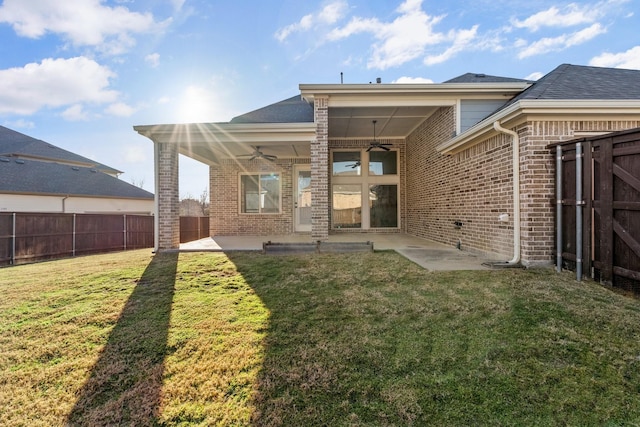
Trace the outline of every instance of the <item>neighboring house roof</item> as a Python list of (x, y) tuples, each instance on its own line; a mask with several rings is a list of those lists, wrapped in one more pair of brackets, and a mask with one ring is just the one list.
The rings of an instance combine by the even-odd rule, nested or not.
[(467, 73), (462, 75), (446, 81), (442, 83), (497, 83), (520, 82), (526, 82), (533, 83), (529, 80), (506, 77), (495, 76), (477, 73)]
[(154, 199), (154, 194), (130, 184), (94, 168), (67, 165), (49, 162), (44, 162), (35, 160), (0, 157), (0, 193), (56, 195), (144, 199)]
[(312, 106), (299, 95), (295, 96), (264, 107), (233, 118), (229, 123), (312, 123), (314, 120), (314, 111)]
[(0, 156), (33, 159), (44, 161), (50, 161), (94, 168), (113, 175), (121, 174), (123, 172), (90, 159), (68, 151), (48, 143), (2, 126), (0, 126)]

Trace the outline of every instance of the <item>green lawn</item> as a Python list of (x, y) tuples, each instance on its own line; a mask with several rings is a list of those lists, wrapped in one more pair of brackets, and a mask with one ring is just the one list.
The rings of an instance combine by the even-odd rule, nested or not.
[(251, 253), (156, 255), (144, 250), (47, 262), (0, 269), (0, 426), (104, 425), (252, 425), (256, 426), (463, 425), (640, 425), (640, 300), (621, 296), (590, 282), (576, 283), (571, 274), (557, 274), (551, 270), (460, 272), (426, 272), (393, 252), (275, 257)]

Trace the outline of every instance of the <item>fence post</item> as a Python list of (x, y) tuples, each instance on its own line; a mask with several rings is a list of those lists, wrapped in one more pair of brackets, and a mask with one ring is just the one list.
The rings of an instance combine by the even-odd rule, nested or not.
[(123, 229), (124, 236), (123, 237), (124, 250), (127, 250), (127, 217), (125, 213), (123, 216), (123, 220), (124, 224)]
[(76, 215), (74, 212), (73, 216), (72, 233), (72, 256), (74, 256), (75, 258), (76, 252)]
[(10, 264), (13, 265), (15, 264), (16, 250), (16, 213), (14, 212), (12, 216), (12, 246)]

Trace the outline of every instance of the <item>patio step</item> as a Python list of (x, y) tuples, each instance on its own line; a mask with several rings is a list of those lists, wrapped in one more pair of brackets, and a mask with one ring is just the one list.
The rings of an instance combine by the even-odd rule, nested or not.
[(291, 254), (314, 253), (335, 253), (358, 252), (373, 252), (373, 242), (324, 242), (320, 241), (307, 243), (301, 243), (273, 242), (269, 241), (263, 243), (263, 254)]

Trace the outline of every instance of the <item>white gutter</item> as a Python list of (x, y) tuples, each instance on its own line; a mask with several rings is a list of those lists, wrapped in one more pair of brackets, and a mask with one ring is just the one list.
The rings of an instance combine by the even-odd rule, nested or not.
[(513, 258), (506, 264), (518, 264), (521, 258), (520, 247), (521, 238), (520, 215), (520, 161), (519, 157), (520, 153), (520, 142), (517, 132), (504, 128), (500, 125), (500, 121), (496, 120), (493, 124), (494, 129), (499, 132), (507, 134), (512, 136), (512, 150), (513, 154), (512, 159), (513, 189), (513, 219), (514, 237)]

